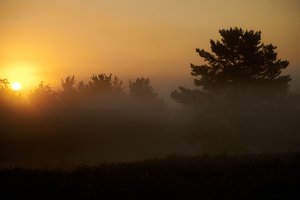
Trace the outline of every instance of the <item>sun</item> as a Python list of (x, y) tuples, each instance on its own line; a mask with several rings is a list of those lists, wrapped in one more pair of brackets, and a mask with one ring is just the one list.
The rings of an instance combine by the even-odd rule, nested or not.
[(19, 91), (22, 87), (22, 85), (18, 82), (13, 82), (11, 85), (12, 90), (17, 91)]

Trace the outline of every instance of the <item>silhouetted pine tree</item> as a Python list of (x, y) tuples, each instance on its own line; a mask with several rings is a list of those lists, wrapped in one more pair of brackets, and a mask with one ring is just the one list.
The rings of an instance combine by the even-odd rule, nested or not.
[(179, 86), (179, 90), (175, 90), (171, 95), (177, 102), (185, 104), (194, 103), (199, 103), (200, 99), (204, 99), (207, 94), (211, 93), (224, 96), (241, 93), (247, 97), (260, 95), (260, 97), (269, 95), (274, 99), (274, 95), (279, 96), (285, 96), (288, 91), (288, 84), (291, 80), (290, 76), (281, 74), (283, 69), (287, 68), (289, 62), (285, 60), (277, 59), (276, 47), (271, 44), (265, 44), (261, 42), (261, 31), (245, 30), (238, 28), (232, 28), (228, 29), (223, 29), (219, 31), (221, 36), (221, 41), (210, 40), (212, 53), (197, 48), (196, 51), (202, 59), (208, 63), (201, 65), (197, 65), (191, 64), (192, 75), (199, 78), (194, 79), (195, 86), (200, 87), (200, 90), (191, 90)]
[(295, 150), (300, 143), (300, 136), (296, 133), (299, 126), (295, 119), (299, 117), (299, 111), (295, 110), (293, 95), (289, 93), (289, 83), (292, 78), (288, 75), (282, 75), (282, 71), (289, 66), (289, 61), (277, 59), (276, 47), (271, 44), (265, 44), (261, 42), (261, 31), (245, 30), (238, 28), (220, 29), (221, 41), (210, 40), (212, 54), (202, 49), (196, 49), (196, 51), (207, 64), (197, 65), (191, 64), (192, 75), (196, 77), (193, 84), (199, 89), (189, 89), (181, 87), (171, 93), (171, 97), (178, 102), (190, 108), (189, 115), (184, 115), (185, 119), (181, 118), (182, 121), (189, 119), (190, 120), (187, 126), (188, 132), (187, 138), (193, 142), (200, 143), (203, 150), (222, 151), (241, 151), (251, 149), (257, 151), (266, 150), (270, 151)]

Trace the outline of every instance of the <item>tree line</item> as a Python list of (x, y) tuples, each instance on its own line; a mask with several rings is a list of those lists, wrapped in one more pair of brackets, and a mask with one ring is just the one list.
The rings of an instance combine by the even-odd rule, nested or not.
[[(33, 90), (29, 97), (32, 107), (21, 114), (15, 115), (1, 106), (1, 119), (5, 132), (30, 132), (24, 135), (39, 132), (44, 134), (37, 136), (41, 142), (47, 134), (47, 141), (53, 141), (47, 148), (53, 150), (53, 145), (61, 151), (72, 152), (72, 147), (75, 152), (84, 152), (85, 148), (92, 149), (96, 156), (106, 154), (108, 159), (112, 154), (120, 156), (137, 154), (146, 155), (156, 155), (160, 152), (168, 153), (175, 152), (190, 152), (192, 148), (194, 152), (229, 152), (238, 153), (242, 152), (289, 151), (299, 151), (300, 137), (298, 133), (300, 121), (299, 96), (289, 90), (289, 85), (292, 79), (290, 75), (283, 75), (283, 70), (289, 66), (288, 61), (277, 58), (276, 46), (262, 43), (260, 31), (246, 30), (240, 28), (220, 29), (221, 40), (210, 40), (211, 52), (199, 48), (195, 50), (206, 63), (201, 65), (191, 64), (191, 75), (195, 77), (194, 81), (195, 89), (181, 87), (171, 92), (171, 98), (183, 106), (171, 117), (166, 104), (153, 89), (148, 78), (139, 78), (129, 81), (128, 93), (125, 92), (123, 82), (117, 77), (110, 74), (93, 74), (88, 82), (77, 81), (73, 75), (61, 80), (62, 91), (53, 91), (50, 86), (43, 83)], [(0, 82), (0, 96), (2, 100), (9, 89), (7, 80), (3, 78)], [(183, 149), (185, 141), (189, 144), (190, 149)], [(21, 125), (14, 127), (14, 120)], [(32, 110), (36, 110), (36, 115), (32, 114)], [(23, 121), (20, 117), (28, 119)], [(11, 142), (21, 141), (16, 139)], [(9, 91), (11, 95), (17, 95)], [(13, 120), (8, 117), (13, 116)]]

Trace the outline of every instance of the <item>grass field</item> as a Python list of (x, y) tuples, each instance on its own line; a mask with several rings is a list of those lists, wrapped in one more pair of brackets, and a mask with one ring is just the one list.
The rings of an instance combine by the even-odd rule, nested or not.
[(137, 162), (108, 164), (104, 163), (97, 166), (82, 166), (71, 170), (55, 169), (33, 169), (15, 168), (15, 167), (0, 170), (1, 196), (13, 198), (62, 199), (132, 199), (296, 199), (300, 198), (300, 154), (292, 153), (287, 154), (267, 155), (262, 154), (256, 155), (237, 155), (233, 156), (225, 155), (205, 155), (193, 157), (181, 156), (172, 156), (162, 159), (154, 159)]

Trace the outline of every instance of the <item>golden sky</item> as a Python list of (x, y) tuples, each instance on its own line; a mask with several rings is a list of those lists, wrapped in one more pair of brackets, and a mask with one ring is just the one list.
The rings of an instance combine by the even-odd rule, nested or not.
[(192, 81), (189, 65), (192, 62), (196, 64), (202, 62), (195, 52), (195, 48), (202, 48), (209, 49), (209, 39), (218, 39), (218, 30), (222, 28), (239, 27), (262, 31), (263, 42), (277, 45), (280, 58), (289, 60), (291, 64), (288, 71), (296, 81), (300, 79), (300, 1), (295, 0), (171, 0), (13, 0), (0, 0), (0, 78), (8, 77), (10, 81), (20, 81), (25, 88), (30, 88), (42, 81), (49, 83), (54, 86), (60, 84), (60, 79), (68, 75), (73, 74), (81, 79), (85, 79), (94, 73), (114, 73), (124, 80), (141, 76), (150, 77), (157, 90), (170, 92), (179, 85), (191, 85)]

